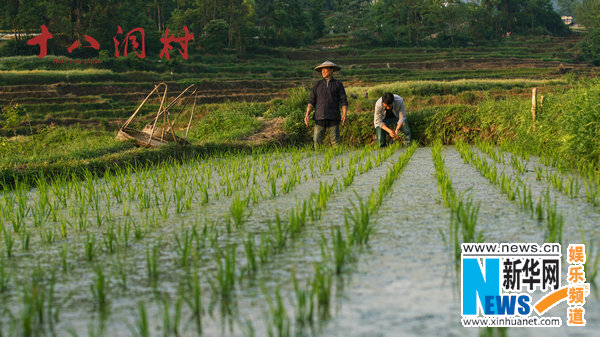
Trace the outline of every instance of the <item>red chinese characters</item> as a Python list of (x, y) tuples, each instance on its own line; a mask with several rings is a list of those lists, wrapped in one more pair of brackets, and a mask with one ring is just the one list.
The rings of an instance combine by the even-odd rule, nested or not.
[[(142, 28), (135, 28), (129, 31), (122, 40), (117, 39), (118, 35), (123, 34), (122, 26), (118, 26), (117, 33), (113, 38), (115, 51), (114, 54), (118, 59), (121, 55), (127, 56), (129, 52), (133, 51), (137, 57), (143, 59), (146, 57), (145, 41), (145, 30)], [(193, 33), (190, 33), (188, 27), (184, 26), (184, 37), (175, 37), (172, 33), (169, 37), (169, 29), (167, 28), (164, 35), (160, 40), (163, 46), (162, 50), (159, 55), (160, 58), (166, 57), (169, 61), (171, 59), (170, 52), (173, 48), (172, 43), (178, 43), (180, 47), (179, 51), (184, 59), (188, 60), (188, 42), (194, 39)], [(47, 55), (47, 40), (54, 38), (45, 25), (41, 25), (41, 34), (28, 40), (27, 45), (40, 45), (39, 59)], [(84, 46), (87, 48), (92, 48), (96, 50), (100, 50), (100, 45), (98, 41), (89, 35), (84, 35), (84, 39), (90, 45)], [(70, 53), (80, 47), (80, 42), (77, 40), (70, 45), (66, 50)]]
[[(144, 59), (146, 55), (145, 54), (145, 32), (143, 28), (135, 28), (127, 33), (124, 40), (120, 42), (117, 40), (116, 35), (113, 38), (115, 49), (115, 57), (120, 58), (120, 44), (123, 48), (123, 52), (124, 56), (128, 56), (129, 42), (131, 42), (131, 48), (135, 53), (138, 58)], [(137, 40), (137, 36), (133, 33), (139, 33), (141, 37), (141, 54), (136, 51), (140, 45)], [(122, 26), (118, 26), (117, 34), (123, 34)]]
[(160, 40), (163, 45), (163, 49), (159, 55), (160, 59), (166, 56), (167, 60), (170, 60), (170, 56), (169, 51), (173, 49), (171, 45), (172, 42), (177, 42), (182, 47), (179, 51), (183, 58), (187, 60), (188, 58), (188, 42), (194, 38), (193, 34), (190, 34), (187, 26), (183, 27), (185, 33), (184, 37), (176, 38), (172, 35), (168, 37), (169, 29), (167, 28), (164, 35)]
[(40, 46), (40, 52), (37, 58), (41, 58), (47, 55), (47, 42), (48, 40), (53, 38), (53, 36), (45, 25), (41, 25), (41, 34), (35, 37), (28, 40), (27, 43), (29, 45), (36, 45), (36, 44)]
[[(84, 35), (85, 40), (89, 43), (90, 43), (90, 46), (86, 46), (89, 48), (92, 48), (96, 50), (99, 50), (100, 46), (96, 39), (87, 35)], [(68, 52), (71, 53), (72, 53), (73, 50), (79, 47), (79, 41), (77, 40), (68, 48)]]

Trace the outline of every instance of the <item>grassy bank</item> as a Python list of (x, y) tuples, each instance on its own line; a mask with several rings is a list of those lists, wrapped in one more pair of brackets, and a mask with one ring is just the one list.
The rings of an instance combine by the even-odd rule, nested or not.
[[(417, 81), (397, 82), (369, 87), (348, 87), (348, 95), (368, 91), (370, 97), (351, 99), (346, 125), (340, 130), (344, 144), (360, 146), (374, 143), (373, 107), (380, 94), (386, 91), (399, 93), (405, 98), (409, 122), (415, 141), (427, 146), (437, 139), (448, 145), (458, 140), (472, 141), (483, 139), (498, 143), (512, 143), (533, 154), (559, 157), (566, 162), (585, 162), (597, 165), (600, 161), (600, 126), (598, 126), (600, 98), (600, 81), (587, 79), (578, 81), (571, 76), (553, 80), (497, 80)], [(15, 180), (27, 179), (31, 181), (42, 172), (46, 176), (78, 174), (87, 170), (99, 175), (117, 165), (127, 164), (138, 165), (188, 156), (250, 148), (249, 137), (264, 130), (273, 119), (283, 119), (283, 138), (265, 140), (261, 145), (309, 145), (312, 137), (312, 124), (306, 128), (303, 119), (310, 89), (304, 87), (287, 90), (285, 99), (276, 98), (264, 103), (226, 103), (201, 106), (192, 124), (190, 139), (194, 145), (187, 149), (138, 149), (129, 143), (121, 143), (114, 140), (115, 128), (93, 129), (84, 126), (43, 128), (36, 134), (1, 139), (0, 180), (11, 186)], [(531, 87), (538, 87), (545, 100), (538, 110), (535, 133), (531, 116), (530, 93)], [(148, 119), (149, 115), (136, 122), (140, 128)]]

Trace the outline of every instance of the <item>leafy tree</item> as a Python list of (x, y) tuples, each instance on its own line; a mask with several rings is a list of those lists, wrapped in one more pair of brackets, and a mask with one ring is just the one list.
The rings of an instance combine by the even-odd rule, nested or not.
[(578, 0), (556, 0), (559, 10), (559, 14), (568, 16), (572, 16), (575, 14), (575, 10), (577, 6), (580, 1)]
[(11, 103), (7, 107), (2, 108), (0, 116), (0, 124), (4, 130), (11, 130), (16, 137), (16, 130), (20, 123), (26, 120), (27, 113), (25, 107), (17, 103)]
[(210, 21), (205, 30), (206, 34), (205, 41), (203, 46), (206, 50), (211, 51), (221, 52), (223, 48), (227, 45), (229, 27), (226, 21), (222, 19), (217, 19)]

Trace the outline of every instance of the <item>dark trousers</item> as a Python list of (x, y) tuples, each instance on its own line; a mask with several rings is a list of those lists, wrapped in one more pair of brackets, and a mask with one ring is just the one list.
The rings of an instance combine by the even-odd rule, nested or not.
[(340, 144), (340, 128), (339, 124), (332, 126), (327, 127), (315, 124), (314, 129), (314, 133), (313, 140), (315, 149), (323, 143), (324, 138), (326, 134), (329, 136), (332, 146), (336, 147), (336, 146)]

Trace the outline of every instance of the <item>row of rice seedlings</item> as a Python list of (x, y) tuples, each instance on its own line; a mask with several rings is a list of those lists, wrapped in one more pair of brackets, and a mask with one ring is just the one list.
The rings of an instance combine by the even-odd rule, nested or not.
[(455, 260), (458, 261), (461, 253), (461, 243), (483, 242), (483, 232), (476, 232), (478, 214), (480, 207), (479, 203), (475, 204), (470, 196), (465, 196), (461, 193), (457, 195), (454, 189), (448, 172), (445, 167), (445, 160), (441, 152), (442, 147), (441, 142), (437, 141), (432, 145), (432, 156), (440, 193), (444, 201), (445, 206), (451, 209), (450, 215), (449, 236), (451, 242)]
[(451, 180), (448, 173), (445, 169), (445, 160), (441, 153), (442, 145), (441, 147), (441, 142), (435, 142), (432, 147), (432, 155), (434, 166), (436, 173), (436, 179), (438, 182), (439, 191), (442, 198), (445, 206), (450, 208), (455, 202), (456, 194), (452, 186)]
[(583, 162), (576, 163), (576, 169), (580, 176), (570, 174), (565, 180), (564, 175), (568, 174), (569, 170), (566, 165), (558, 158), (547, 156), (540, 156), (540, 162), (545, 165), (553, 167), (558, 172), (553, 172), (540, 166), (536, 167), (536, 179), (540, 180), (543, 178), (549, 182), (557, 189), (573, 199), (579, 196), (582, 186), (585, 187), (585, 200), (594, 207), (600, 206), (600, 170), (591, 163)]
[(510, 153), (511, 153), (511, 166), (515, 169), (518, 174), (524, 174), (527, 170), (527, 166), (529, 162), (529, 154), (524, 150), (518, 146), (511, 142), (506, 142), (501, 144), (501, 149)]
[[(342, 273), (345, 265), (351, 261), (358, 248), (367, 245), (373, 229), (373, 224), (370, 220), (373, 213), (377, 211), (384, 196), (389, 192), (394, 181), (399, 175), (416, 149), (416, 145), (413, 145), (399, 157), (395, 164), (391, 166), (385, 178), (381, 179), (378, 188), (371, 191), (369, 198), (366, 202), (357, 195), (357, 203), (352, 202), (352, 208), (346, 208), (344, 230), (338, 227), (332, 230), (331, 248), (327, 239), (322, 238), (322, 260), (314, 265), (314, 275), (308, 279), (304, 287), (300, 286), (294, 272), (292, 276), (292, 282), (294, 286), (295, 302), (295, 334), (301, 333), (307, 326), (312, 326), (317, 318), (322, 321), (328, 319), (331, 314), (332, 289), (334, 276)], [(291, 336), (291, 320), (285, 310), (279, 291), (275, 289), (275, 301), (268, 297), (269, 311), (267, 318), (267, 334), (275, 336)], [(351, 165), (348, 169), (354, 169)]]
[[(308, 219), (317, 220), (320, 216), (322, 210), (326, 207), (327, 201), (339, 184), (335, 178), (331, 184), (320, 184), (318, 193), (312, 193), (308, 200), (297, 203), (296, 207), (290, 209), (287, 221), (282, 221), (280, 216), (276, 213), (275, 222), (269, 225), (266, 234), (261, 236), (260, 242), (258, 246), (250, 236), (244, 243), (244, 248), (246, 252), (248, 272), (252, 274), (257, 271), (257, 257), (262, 264), (267, 261), (269, 256), (282, 250), (288, 242), (301, 232)], [(354, 176), (357, 171), (365, 171), (356, 169), (357, 164), (365, 157), (369, 155), (369, 151), (361, 151), (357, 155), (350, 157), (348, 167), (342, 177)], [(386, 158), (393, 153), (394, 149), (390, 148), (385, 154), (378, 157), (382, 158)], [(344, 184), (343, 188), (349, 186), (349, 184)], [(256, 249), (258, 253), (253, 252)], [(377, 162), (381, 163), (382, 159)]]
[[(87, 235), (85, 243), (85, 253), (87, 260), (93, 260), (95, 256), (96, 252), (96, 243), (94, 235)], [(115, 241), (116, 234), (113, 226), (109, 226), (105, 237), (104, 246), (106, 249), (106, 251), (114, 251)], [(157, 264), (157, 257), (156, 259), (157, 254), (148, 254), (149, 258), (147, 260), (149, 270), (150, 278), (154, 277), (151, 275), (157, 275), (157, 273), (155, 272)], [(61, 255), (64, 257), (60, 260), (67, 261), (66, 257), (68, 252), (66, 249), (61, 251), (66, 253)], [(68, 270), (67, 263), (63, 263), (65, 270)], [(181, 261), (185, 261), (186, 259), (182, 257)], [(101, 280), (100, 275), (96, 279)], [(122, 235), (120, 236), (128, 237), (128, 235)], [(101, 294), (101, 292), (96, 291), (96, 293)], [(126, 229), (125, 231), (127, 234), (128, 232)], [(126, 238), (125, 241), (129, 241)]]
[[(329, 198), (340, 186), (335, 178), (330, 184), (320, 184), (318, 193), (312, 193), (308, 199), (297, 203), (295, 207), (291, 208), (285, 222), (277, 213), (273, 223), (269, 225), (267, 231), (260, 234), (257, 240), (249, 234), (243, 244), (246, 257), (246, 265), (237, 273), (233, 251), (231, 245), (224, 249), (229, 252), (225, 254), (219, 253), (217, 270), (213, 279), (208, 281), (216, 294), (225, 294), (224, 298), (220, 295), (220, 299), (230, 303), (232, 297), (228, 294), (234, 293), (236, 276), (244, 274), (251, 276), (255, 274), (261, 266), (270, 261), (271, 257), (284, 249), (305, 227), (309, 218), (315, 220), (319, 218), (322, 210), (326, 207)], [(324, 289), (323, 279), (320, 275), (311, 283), (311, 287), (322, 290), (314, 290), (310, 293), (320, 294), (321, 303), (325, 303), (323, 296), (327, 293)], [(357, 170), (353, 165), (346, 170)], [(394, 152), (390, 148), (388, 156)], [(369, 152), (365, 152), (361, 155), (365, 156)], [(317, 271), (323, 268), (317, 266)], [(358, 154), (352, 158), (362, 156)], [(331, 288), (330, 284), (327, 289)]]
[[(290, 209), (287, 221), (283, 221), (278, 213), (276, 214), (274, 223), (270, 224), (266, 233), (260, 236), (260, 242), (256, 245), (250, 235), (243, 245), (246, 251), (247, 260), (247, 266), (249, 273), (255, 273), (258, 267), (256, 259), (262, 264), (266, 263), (271, 255), (278, 253), (287, 245), (288, 241), (294, 239), (303, 229), (309, 218), (314, 221), (320, 218), (322, 211), (326, 208), (328, 200), (337, 188), (344, 188), (350, 185), (340, 186), (336, 178), (329, 184), (320, 182), (319, 189), (316, 193), (312, 192), (308, 199), (297, 203), (296, 206)], [(348, 176), (350, 172), (357, 172), (356, 163), (361, 163), (355, 158), (361, 158), (369, 154), (363, 151), (351, 157), (346, 171), (342, 176)], [(393, 149), (388, 150), (388, 156), (393, 153)], [(259, 251), (254, 253), (255, 248)]]
[(511, 180), (503, 171), (499, 179), (496, 168), (494, 164), (490, 164), (471, 150), (468, 145), (462, 142), (457, 142), (456, 148), (465, 162), (473, 166), (486, 178), (493, 184), (500, 187), (502, 193), (506, 194), (508, 199), (512, 201), (516, 200), (515, 196), (517, 196), (522, 210), (528, 211), (532, 216), (536, 216), (539, 221), (543, 221), (545, 212), (545, 226), (546, 224), (545, 236), (546, 242), (561, 242), (564, 223), (564, 218), (556, 209), (556, 200), (552, 201), (548, 191), (540, 197), (534, 210), (531, 194), (531, 187), (526, 187), (520, 179)]
[(408, 148), (389, 169), (385, 177), (381, 179), (377, 189), (372, 190), (366, 202), (355, 192), (356, 198), (356, 202), (350, 200), (351, 208), (345, 208), (344, 217), (344, 234), (340, 228), (332, 228), (331, 243), (332, 257), (335, 274), (340, 274), (347, 263), (352, 260), (352, 252), (353, 248), (363, 246), (367, 244), (374, 228), (371, 220), (372, 214), (376, 212), (381, 204), (385, 195), (389, 192), (394, 182), (400, 174), (416, 150), (416, 145)]
[(463, 160), (477, 169), (483, 177), (484, 177), (494, 185), (498, 186), (502, 193), (506, 195), (508, 200), (513, 201), (518, 200), (521, 209), (530, 212), (533, 216), (533, 202), (531, 198), (531, 188), (524, 184), (519, 178), (513, 179), (503, 171), (499, 175), (496, 164), (488, 161), (477, 153), (471, 150), (469, 146), (463, 142), (457, 142), (456, 148)]
[(497, 151), (495, 147), (489, 143), (487, 142), (482, 142), (480, 141), (476, 143), (476, 145), (481, 151), (487, 155), (497, 163), (505, 164), (505, 160), (504, 153), (500, 151)]
[[(232, 221), (236, 228), (239, 228), (252, 213), (247, 211), (248, 205), (251, 200), (255, 203), (262, 197), (263, 193), (252, 188), (249, 194), (244, 197), (238, 195), (233, 198), (229, 208), (229, 212), (226, 218), (226, 224), (228, 224)], [(300, 172), (304, 169), (298, 164), (294, 165), (285, 180), (282, 176), (281, 194), (288, 194), (296, 185), (302, 181)], [(270, 179), (269, 186), (271, 193), (271, 197), (277, 196), (277, 185), (275, 176)], [(326, 153), (334, 153), (333, 150)]]
[(512, 155), (511, 158), (511, 165), (515, 170), (518, 174), (522, 174), (526, 172), (527, 170), (527, 162), (526, 162), (523, 160), (514, 155)]
[[(86, 254), (89, 260), (93, 260), (95, 249), (95, 236), (88, 235), (86, 242)], [(114, 228), (109, 227), (107, 231), (107, 236), (105, 239), (105, 248), (108, 247), (114, 247), (115, 233)], [(155, 262), (159, 259), (156, 258), (157, 254), (150, 254), (147, 262), (150, 271), (149, 274), (152, 275), (152, 274), (157, 275), (157, 273), (151, 271), (156, 269), (157, 263)], [(66, 261), (67, 254), (63, 254), (63, 261)], [(69, 269), (66, 267), (66, 263), (64, 263), (65, 267), (64, 270)], [(100, 276), (97, 276), (97, 279), (100, 280)], [(107, 248), (106, 250), (112, 250), (111, 248)], [(305, 211), (299, 213), (305, 214)], [(63, 252), (68, 252), (67, 250), (63, 250)], [(186, 260), (183, 257), (182, 260)], [(102, 293), (97, 291), (97, 293)], [(189, 240), (186, 241), (189, 242)], [(152, 276), (149, 277), (152, 278)]]
[[(17, 313), (16, 318), (12, 312), (14, 318), (11, 322), (11, 330), (15, 335), (30, 336), (40, 335), (38, 332), (48, 328), (53, 333), (55, 325), (59, 320), (62, 303), (58, 302), (55, 296), (55, 289), (56, 279), (54, 271), (46, 273), (38, 266), (35, 269), (29, 282), (25, 282), (20, 289), (20, 296), (21, 302), (17, 306)], [(51, 275), (46, 280), (44, 277), (45, 273)]]
[(598, 275), (598, 267), (600, 260), (600, 246), (596, 244), (592, 241), (586, 241), (586, 239), (582, 228), (580, 228), (581, 238), (581, 242), (585, 245), (585, 249), (586, 259), (584, 265), (584, 269), (587, 280), (592, 284), (596, 284), (596, 279)]
[[(65, 238), (67, 235), (66, 226), (67, 222), (71, 225), (76, 224), (76, 229), (81, 232), (87, 231), (89, 224), (87, 214), (87, 201), (92, 200), (98, 200), (98, 198), (93, 196), (92, 188), (92, 182), (94, 178), (88, 174), (86, 178), (85, 185), (87, 187), (88, 195), (92, 195), (90, 198), (83, 198), (79, 204), (79, 207), (73, 207), (72, 203), (68, 213), (72, 217), (76, 217), (76, 221), (70, 222), (62, 218), (60, 226), (61, 237)], [(166, 203), (159, 199), (160, 193), (155, 193), (155, 205), (162, 205), (159, 209), (162, 217), (166, 219), (170, 199), (166, 195), (166, 191), (162, 189), (162, 194), (167, 201)], [(54, 230), (50, 229), (40, 231), (40, 238), (43, 242), (52, 243), (56, 237)], [(95, 210), (98, 225), (102, 224), (103, 220), (109, 222), (113, 219), (109, 208), (106, 212), (104, 217), (101, 215), (97, 206), (91, 206)], [(150, 200), (149, 193), (140, 191), (140, 196), (141, 204), (146, 204), (140, 209), (146, 209), (150, 207)], [(105, 243), (108, 251), (112, 252), (114, 248), (113, 243), (114, 236), (108, 232), (108, 239)], [(181, 189), (177, 189), (175, 193), (176, 202), (183, 199)], [(191, 202), (189, 193), (186, 197), (184, 207), (189, 209)], [(130, 216), (128, 202), (123, 207), (124, 216)], [(110, 201), (110, 193), (105, 193), (106, 198)], [(120, 190), (114, 186), (112, 190)], [(77, 191), (77, 187), (72, 187), (73, 190)], [(144, 179), (138, 179), (135, 181), (144, 181)], [(179, 203), (179, 210), (183, 203)], [(110, 175), (108, 175), (108, 180), (111, 180)], [(13, 245), (8, 245), (9, 250)], [(23, 237), (27, 237), (25, 234)]]

